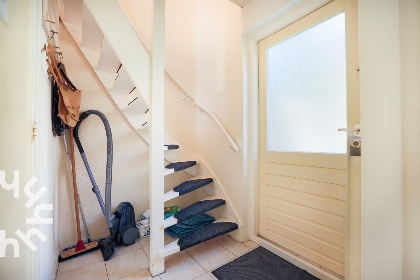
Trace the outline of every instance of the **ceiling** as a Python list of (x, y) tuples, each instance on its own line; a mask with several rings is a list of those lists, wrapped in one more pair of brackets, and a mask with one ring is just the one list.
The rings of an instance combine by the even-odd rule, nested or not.
[(229, 0), (242, 8), (252, 0)]

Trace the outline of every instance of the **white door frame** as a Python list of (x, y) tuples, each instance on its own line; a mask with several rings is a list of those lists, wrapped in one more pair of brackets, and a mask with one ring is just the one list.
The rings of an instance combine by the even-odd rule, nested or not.
[(313, 275), (321, 279), (339, 279), (323, 270), (311, 263), (297, 257), (289, 251), (274, 245), (268, 241), (258, 236), (258, 184), (259, 180), (258, 175), (258, 148), (259, 150), (258, 135), (259, 128), (258, 121), (258, 48), (258, 42), (268, 36), (294, 22), (315, 10), (332, 1), (330, 0), (309, 0), (291, 3), (283, 7), (272, 15), (270, 21), (264, 21), (257, 24), (247, 32), (242, 35), (243, 69), (243, 74), (244, 78), (243, 83), (244, 92), (243, 99), (244, 121), (244, 181), (247, 192), (247, 217), (248, 233), (251, 240), (278, 255), (297, 266), (306, 270)]

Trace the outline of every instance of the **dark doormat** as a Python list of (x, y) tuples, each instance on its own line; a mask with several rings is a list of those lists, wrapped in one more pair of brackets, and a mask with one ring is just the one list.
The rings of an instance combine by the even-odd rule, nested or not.
[(301, 269), (264, 248), (258, 247), (252, 251), (215, 270), (212, 272), (215, 277), (220, 280), (252, 280), (260, 279), (269, 280), (313, 280), (318, 279), (305, 270)]

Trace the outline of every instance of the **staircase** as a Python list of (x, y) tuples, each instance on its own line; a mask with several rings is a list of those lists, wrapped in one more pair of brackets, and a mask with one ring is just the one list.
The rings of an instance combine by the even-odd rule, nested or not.
[[(63, 0), (64, 8), (64, 14), (60, 15), (61, 19), (83, 54), (117, 106), (135, 130), (145, 142), (149, 143), (149, 105), (150, 83), (150, 57), (140, 41), (128, 18), (120, 6), (117, 0), (98, 1), (92, 0)], [(216, 210), (218, 220), (206, 226), (194, 231), (167, 245), (158, 253), (161, 258), (165, 257), (221, 235), (229, 233), (236, 240), (243, 241), (238, 229), (242, 223), (225, 190), (216, 175), (201, 157), (183, 145), (165, 132), (165, 159), (170, 163), (164, 167), (164, 176), (183, 170), (195, 177), (175, 187), (163, 196), (165, 202), (191, 192), (201, 190), (206, 193), (207, 197), (180, 211), (163, 223), (166, 228), (212, 210)]]

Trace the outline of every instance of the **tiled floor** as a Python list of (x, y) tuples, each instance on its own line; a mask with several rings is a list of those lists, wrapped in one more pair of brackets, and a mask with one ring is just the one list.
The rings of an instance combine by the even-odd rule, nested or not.
[[(210, 273), (215, 269), (250, 251), (259, 246), (251, 241), (240, 243), (234, 240), (229, 235), (224, 235), (193, 247), (165, 258), (165, 266), (166, 272), (156, 277), (152, 277), (148, 269), (149, 265), (149, 249), (150, 243), (148, 238), (140, 239), (133, 245), (126, 247), (117, 247), (115, 254), (111, 260), (104, 263), (100, 250), (95, 251), (79, 257), (60, 263), (57, 274), (57, 280), (76, 280), (80, 279), (87, 280), (118, 280), (116, 279), (131, 280), (149, 279), (158, 280), (212, 280), (217, 279)], [(172, 242), (173, 238), (165, 234), (165, 244)]]

